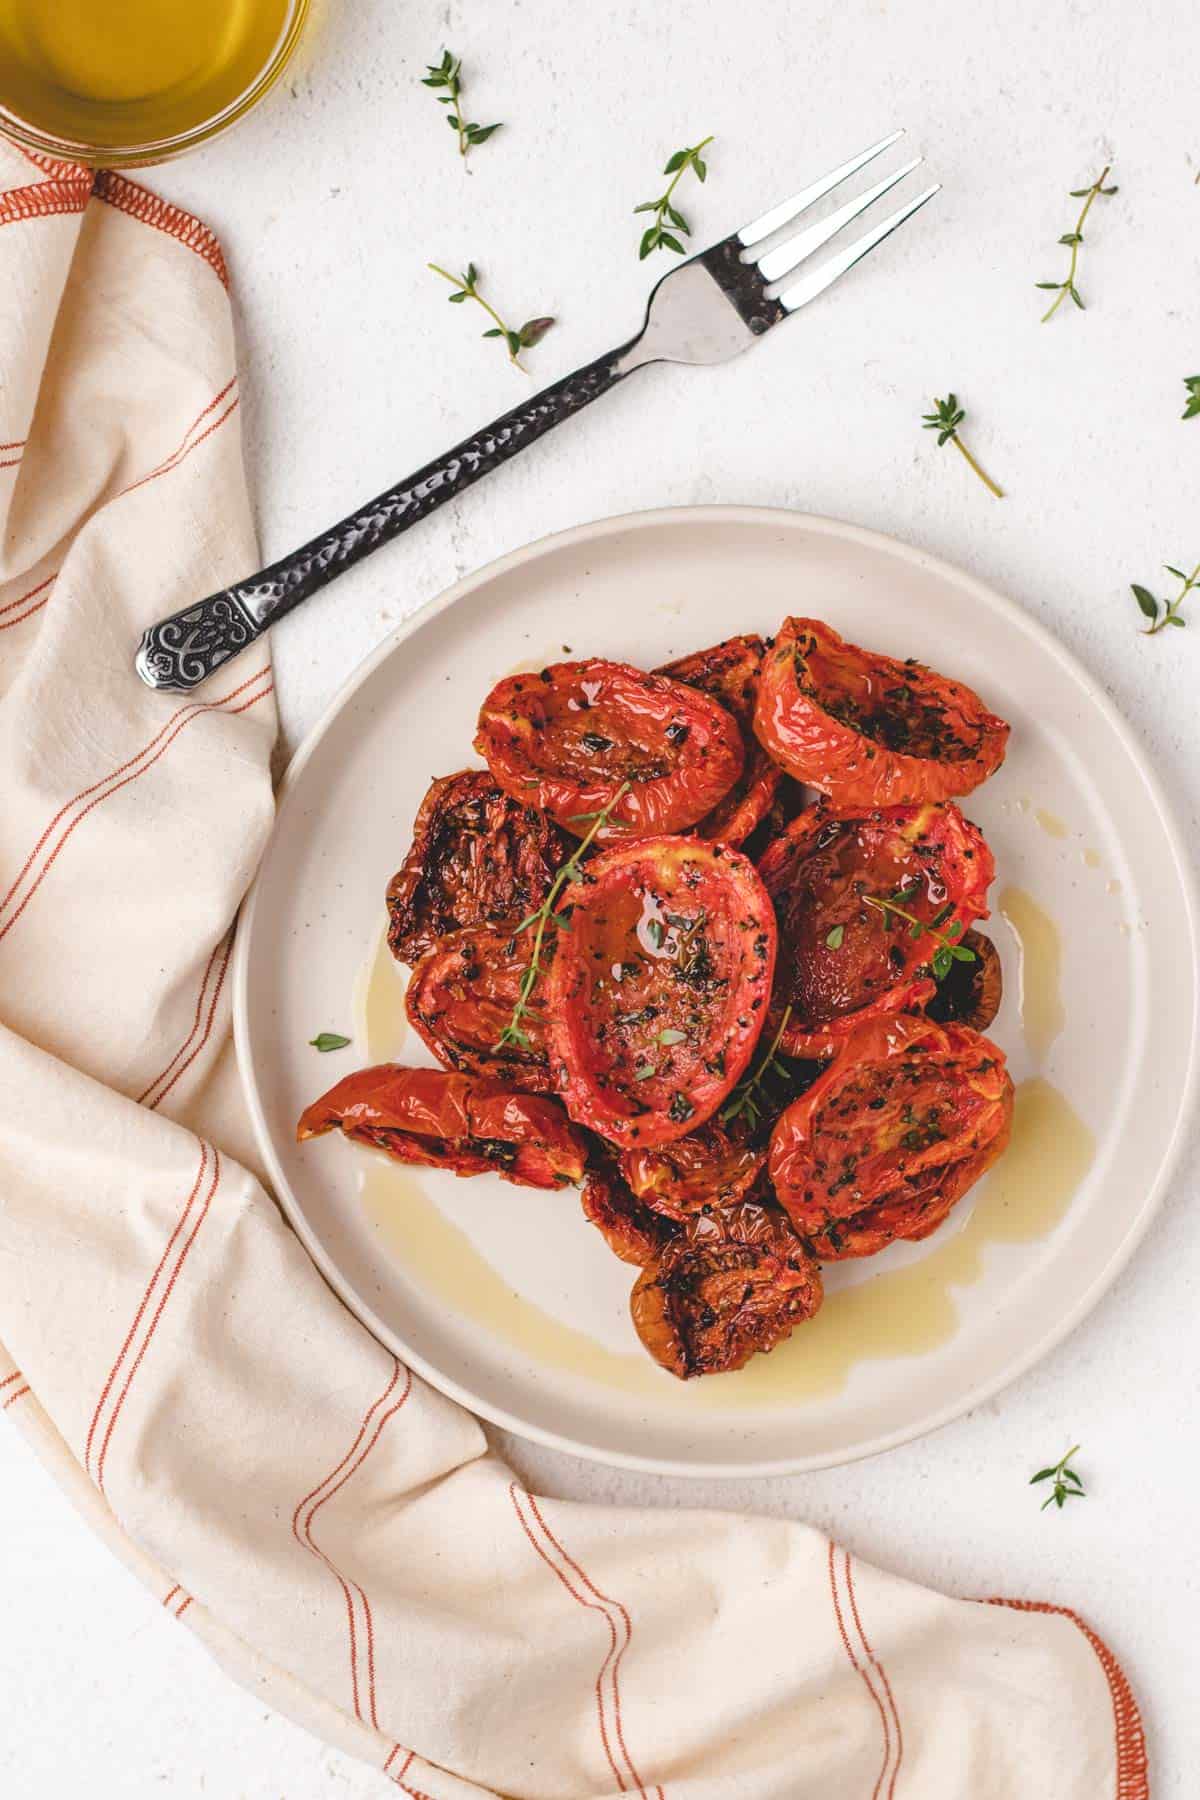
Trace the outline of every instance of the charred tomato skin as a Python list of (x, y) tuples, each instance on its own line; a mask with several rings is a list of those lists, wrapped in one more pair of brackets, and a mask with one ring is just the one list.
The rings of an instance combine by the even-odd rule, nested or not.
[(500, 786), (519, 803), (540, 808), (577, 836), (585, 835), (596, 812), (612, 808), (611, 819), (599, 836), (608, 842), (683, 830), (701, 820), (728, 792), (742, 772), (744, 753), (739, 725), (719, 703), (694, 687), (617, 662), (594, 659), (551, 665), (537, 674), (517, 674), (495, 684), (480, 710), (475, 746)]
[(773, 1017), (792, 1007), (780, 1046), (789, 1056), (826, 1056), (863, 1021), (878, 1015), (919, 1009), (938, 991), (929, 967), (934, 941), (927, 935), (913, 939), (907, 922), (895, 915), (890, 920), (866, 899), (893, 900), (926, 925), (949, 905), (938, 930), (952, 938), (988, 913), (987, 898), (995, 863), (983, 835), (952, 802), (854, 811), (823, 802), (798, 816), (760, 856), (757, 866), (776, 910), (780, 944)]
[(422, 1040), (443, 1065), (461, 1072), (503, 1079), (528, 1093), (548, 1093), (551, 1081), (540, 1010), (541, 983), (533, 990), (534, 1007), (523, 1015), (522, 1030), (529, 1047), (500, 1041), (512, 1017), (529, 957), (528, 936), (482, 928), (453, 933), (440, 941), (415, 964), (404, 999), (407, 1017)]
[(710, 1241), (673, 1243), (643, 1269), (633, 1289), (630, 1304), (632, 1320), (643, 1345), (658, 1363), (679, 1379), (740, 1369), (755, 1354), (768, 1352), (791, 1335), (794, 1325), (816, 1314), (823, 1296), (820, 1267), (797, 1237), (772, 1230), (761, 1237), (720, 1237)]
[(482, 926), (513, 927), (541, 904), (567, 852), (567, 841), (552, 821), (529, 805), (519, 805), (483, 770), (464, 770), (433, 781), (417, 813), (411, 847), (387, 889), (388, 944), (398, 961), (412, 964), (452, 931)]
[(725, 846), (687, 838), (663, 837), (608, 849), (588, 863), (570, 894), (570, 915), (559, 930), (545, 999), (553, 1083), (572, 1117), (622, 1149), (665, 1144), (685, 1136), (710, 1118), (742, 1075), (752, 1055), (769, 1003), (775, 960), (776, 924), (768, 895), (749, 860)]
[(601, 1153), (593, 1155), (581, 1196), (582, 1209), (587, 1220), (599, 1230), (609, 1247), (619, 1259), (640, 1268), (657, 1258), (676, 1230), (668, 1220), (645, 1205), (630, 1189), (614, 1159)]
[(766, 1163), (766, 1147), (751, 1145), (746, 1134), (727, 1129), (713, 1118), (686, 1137), (653, 1148), (641, 1147), (624, 1152), (620, 1158), (620, 1169), (633, 1194), (651, 1210), (673, 1220), (682, 1220), (707, 1208), (727, 1206), (741, 1199), (755, 1183)]
[(941, 1023), (961, 1022), (979, 1031), (986, 1031), (997, 1015), (1003, 998), (1003, 971), (999, 953), (993, 941), (983, 933), (968, 929), (961, 939), (962, 946), (971, 951), (975, 959), (972, 963), (956, 961), (946, 979), (939, 983), (935, 994), (926, 1005), (927, 1015)]
[(757, 634), (744, 634), (662, 666), (654, 672), (703, 691), (723, 705), (737, 722), (743, 739), (744, 761), (741, 775), (718, 804), (695, 825), (695, 834), (704, 838), (740, 846), (769, 815), (783, 776), (752, 733), (760, 670), (768, 645)]
[[(797, 1230), (832, 1256), (866, 1254), (894, 1238), (926, 1235), (1004, 1148), (1011, 1128), (1013, 1089), (1001, 1050), (987, 1038), (964, 1025), (942, 1025), (910, 1014), (867, 1020), (844, 1040), (822, 1075), (775, 1123), (767, 1165), (777, 1198)], [(930, 1213), (949, 1195), (944, 1211), (930, 1223)], [(844, 1247), (853, 1238), (860, 1248)]]
[(837, 806), (866, 808), (949, 798), (970, 792), (1000, 767), (1010, 727), (989, 711), (974, 690), (913, 660), (903, 662), (851, 645), (818, 619), (786, 619), (763, 665), (753, 728), (773, 760), (795, 778), (827, 794)]
[(297, 1126), (299, 1142), (338, 1128), (349, 1138), (382, 1148), (397, 1161), (451, 1169), (461, 1176), (492, 1170), (516, 1185), (552, 1189), (581, 1180), (586, 1165), (587, 1143), (554, 1099), (521, 1093), (502, 1083), (439, 1070), (381, 1064), (350, 1073), (304, 1111)]

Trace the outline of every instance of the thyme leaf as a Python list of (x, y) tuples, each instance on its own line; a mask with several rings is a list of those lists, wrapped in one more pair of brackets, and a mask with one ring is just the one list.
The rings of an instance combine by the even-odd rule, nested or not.
[(951, 441), (980, 480), (996, 498), (1004, 498), (1003, 490), (989, 477), (958, 435), (958, 428), (966, 414), (952, 391), (945, 399), (935, 397), (932, 412), (923, 416), (923, 427), (938, 432), (937, 447), (942, 447), (947, 441)]
[(1104, 187), (1104, 183), (1112, 165), (1107, 163), (1096, 181), (1084, 189), (1070, 191), (1071, 197), (1081, 198), (1084, 202), (1073, 230), (1063, 234), (1058, 240), (1059, 244), (1070, 248), (1070, 262), (1066, 279), (1062, 282), (1044, 281), (1034, 284), (1040, 289), (1055, 292), (1056, 297), (1042, 317), (1041, 323), (1048, 322), (1066, 297), (1070, 297), (1078, 308), (1086, 309), (1076, 283), (1079, 250), (1084, 240), (1083, 228), (1095, 199), (1099, 196), (1108, 197), (1118, 192), (1117, 186)]
[(519, 359), (521, 350), (535, 346), (555, 324), (555, 318), (547, 316), (531, 318), (517, 330), (510, 328), (478, 289), (479, 271), (474, 263), (469, 263), (464, 273), (457, 278), (439, 265), (428, 263), (428, 268), (451, 285), (454, 290), (448, 297), (450, 304), (461, 304), (469, 300), (477, 302), (495, 323), (481, 334), (485, 339), (503, 339), (510, 361), (523, 372), (528, 372)]
[(673, 153), (666, 162), (663, 173), (673, 177), (661, 197), (641, 203), (633, 209), (635, 214), (653, 213), (653, 221), (642, 234), (639, 246), (639, 260), (643, 260), (654, 251), (665, 248), (681, 255), (687, 254), (680, 237), (690, 235), (691, 227), (687, 219), (672, 203), (675, 189), (684, 173), (690, 168), (702, 184), (706, 180), (707, 165), (701, 154), (713, 140), (711, 133), (695, 146), (685, 147)]
[(598, 834), (608, 822), (632, 784), (623, 781), (609, 805), (595, 814), (592, 824), (566, 863), (558, 870), (542, 905), (522, 922), (514, 936), (518, 936), (532, 927), (534, 934), (529, 962), (523, 974), (511, 1017), (494, 1046), (498, 1050), (512, 1043), (529, 1050), (530, 1042), (521, 1022), (532, 1012), (531, 997), (539, 976), (546, 972), (547, 966), (542, 957), (547, 931), (557, 928), (554, 922), (559, 899), (566, 887), (579, 878), (579, 865)]
[(444, 49), (440, 62), (426, 66), (427, 74), (421, 78), (422, 84), (432, 89), (445, 89), (438, 97), (439, 104), (450, 109), (446, 115), (448, 124), (457, 134), (460, 155), (465, 161), (471, 148), (487, 141), (501, 127), (499, 122), (484, 126), (468, 121), (463, 117), (461, 72), (463, 62), (448, 49)]

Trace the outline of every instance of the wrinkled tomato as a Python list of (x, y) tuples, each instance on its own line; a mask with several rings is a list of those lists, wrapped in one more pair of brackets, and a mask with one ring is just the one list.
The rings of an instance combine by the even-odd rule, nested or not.
[(554, 1081), (572, 1117), (624, 1148), (663, 1144), (684, 1136), (710, 1117), (742, 1074), (751, 1056), (769, 1001), (775, 958), (775, 923), (770, 901), (751, 863), (734, 850), (693, 839), (659, 838), (607, 850), (587, 865), (572, 894), (571, 915), (559, 931), (547, 992), (549, 1050)]
[(755, 717), (755, 733), (774, 760), (795, 778), (827, 794), (837, 806), (865, 808), (942, 799), (970, 792), (998, 768), (1004, 756), (1009, 729), (971, 689), (911, 659), (901, 662), (845, 642), (836, 632), (816, 619), (792, 618), (786, 620), (763, 664)]
[[(917, 1008), (937, 992), (930, 965), (941, 941), (956, 943), (973, 920), (987, 915), (987, 891), (994, 874), (993, 857), (981, 833), (951, 802), (845, 814), (824, 803), (800, 815), (760, 858), (758, 868), (776, 909), (780, 944), (773, 1016), (791, 1007), (781, 1043), (787, 1053), (798, 1056), (824, 1055), (867, 1017)], [(914, 934), (914, 923), (936, 930)]]
[(777, 1197), (798, 1230), (832, 1256), (866, 1255), (894, 1238), (926, 1235), (1005, 1147), (1011, 1127), (1013, 1092), (1002, 1052), (992, 1042), (964, 1025), (943, 1026), (908, 1014), (869, 1020), (845, 1039), (823, 1075), (779, 1118), (772, 1135), (768, 1167)]
[(656, 672), (709, 694), (735, 718), (742, 734), (744, 761), (741, 775), (715, 808), (703, 817), (695, 828), (697, 836), (740, 846), (768, 814), (783, 776), (752, 733), (760, 667), (767, 647), (762, 638), (752, 634), (735, 637), (662, 667)]
[(405, 998), (407, 1017), (433, 1054), (447, 1067), (473, 1074), (492, 1075), (530, 1093), (545, 1093), (551, 1086), (540, 1004), (540, 985), (532, 994), (534, 1005), (522, 1015), (522, 1041), (501, 1041), (517, 1004), (530, 953), (527, 937), (485, 929), (458, 932), (440, 941), (414, 966)]
[(708, 1209), (726, 1206), (741, 1198), (754, 1183), (766, 1162), (766, 1146), (752, 1146), (745, 1133), (736, 1133), (711, 1120), (690, 1135), (654, 1148), (636, 1148), (621, 1154), (620, 1168), (634, 1195), (655, 1212), (678, 1221)]
[(594, 1158), (586, 1179), (581, 1198), (584, 1215), (601, 1233), (609, 1247), (621, 1260), (642, 1268), (660, 1253), (674, 1229), (668, 1221), (645, 1205), (631, 1190), (610, 1157)]
[(973, 962), (955, 961), (946, 977), (938, 983), (937, 991), (925, 1006), (928, 1016), (941, 1023), (959, 1022), (985, 1032), (997, 1015), (1003, 998), (1003, 973), (999, 954), (991, 938), (969, 929), (962, 937), (962, 947), (972, 953)]
[(756, 1353), (769, 1351), (790, 1336), (795, 1325), (816, 1314), (823, 1296), (819, 1264), (782, 1221), (774, 1223), (767, 1222), (757, 1234), (672, 1243), (638, 1277), (631, 1296), (631, 1317), (642, 1344), (663, 1367), (681, 1379), (739, 1369)]
[(355, 1072), (342, 1080), (303, 1112), (296, 1131), (300, 1142), (339, 1127), (347, 1137), (379, 1147), (400, 1162), (452, 1169), (462, 1177), (491, 1170), (517, 1185), (551, 1189), (581, 1180), (586, 1162), (586, 1143), (556, 1100), (517, 1092), (501, 1083), (442, 1071), (383, 1064)]
[(411, 964), (452, 931), (479, 926), (514, 926), (540, 905), (566, 853), (566, 841), (551, 820), (531, 806), (517, 804), (499, 788), (486, 771), (467, 770), (433, 781), (418, 811), (411, 848), (387, 890), (390, 948), (399, 961)]
[(842, 1260), (875, 1254), (897, 1240), (920, 1241), (932, 1234), (946, 1219), (956, 1203), (1002, 1152), (1003, 1139), (946, 1168), (931, 1168), (918, 1175), (892, 1198), (851, 1217), (836, 1220), (809, 1240), (813, 1253), (825, 1260)]
[(577, 836), (584, 836), (598, 811), (611, 808), (611, 821), (599, 835), (611, 839), (679, 831), (704, 817), (729, 790), (742, 772), (743, 742), (735, 720), (708, 695), (662, 676), (645, 673), (625, 664), (597, 659), (552, 665), (539, 673), (509, 676), (494, 687), (481, 708), (475, 747), (502, 788), (520, 802), (542, 808)]

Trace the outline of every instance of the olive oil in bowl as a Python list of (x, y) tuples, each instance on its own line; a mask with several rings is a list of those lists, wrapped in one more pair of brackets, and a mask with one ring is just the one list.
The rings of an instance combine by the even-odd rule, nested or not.
[(0, 125), (31, 148), (110, 164), (165, 156), (207, 137), (243, 113), (272, 84), (295, 44), (308, 0), (0, 0)]

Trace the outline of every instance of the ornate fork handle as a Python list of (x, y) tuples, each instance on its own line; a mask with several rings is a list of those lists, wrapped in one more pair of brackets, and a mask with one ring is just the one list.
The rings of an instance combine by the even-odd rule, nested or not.
[(529, 444), (612, 388), (630, 369), (623, 362), (630, 347), (626, 344), (547, 387), (288, 556), (249, 579), (191, 605), (154, 625), (144, 634), (135, 660), (138, 673), (149, 686), (177, 691), (191, 690), (248, 645), (273, 623), (345, 569), (393, 539)]

